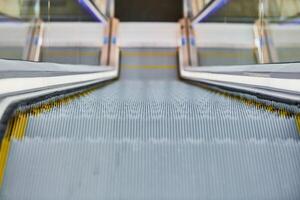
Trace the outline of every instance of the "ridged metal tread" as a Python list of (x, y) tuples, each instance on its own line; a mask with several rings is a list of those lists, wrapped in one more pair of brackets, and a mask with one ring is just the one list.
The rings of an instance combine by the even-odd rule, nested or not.
[(20, 142), (14, 140), (12, 144), (3, 186), (0, 195), (1, 199), (21, 199), (40, 200), (55, 199), (59, 200), (72, 199), (190, 199), (280, 199), (299, 199), (300, 175), (299, 170), (300, 162), (299, 158), (300, 148), (299, 142), (291, 140), (273, 142), (252, 140), (243, 142), (239, 141), (223, 140), (209, 142), (205, 140), (172, 141), (166, 140), (150, 140), (146, 141), (132, 140), (116, 140), (112, 141), (102, 140), (60, 140), (26, 139)]
[[(299, 199), (300, 175), (299, 138), (294, 117), (282, 117), (231, 98), (176, 80), (176, 69), (158, 65), (159, 58), (176, 63), (176, 56), (149, 56), (156, 60), (151, 63), (151, 59), (147, 59), (147, 69), (142, 59), (132, 55), (124, 58), (123, 54), (120, 66), (127, 66), (139, 59), (140, 67), (122, 67), (121, 79), (71, 103), (36, 116), (30, 116), (24, 139), (20, 141), (13, 140), (5, 172), (0, 198), (12, 200), (16, 199), (45, 200), (50, 199), (196, 199)], [(147, 49), (157, 55), (159, 49)]]
[(75, 138), (79, 139), (90, 138), (103, 138), (107, 139), (126, 138), (133, 139), (138, 138), (171, 139), (169, 140), (184, 139), (213, 139), (217, 138), (222, 139), (226, 139), (247, 140), (252, 138), (257, 139), (265, 139), (274, 140), (279, 138), (284, 139), (293, 139), (298, 140), (300, 137), (297, 130), (294, 118), (285, 118), (268, 112), (264, 110), (260, 110), (253, 106), (247, 106), (242, 102), (225, 97), (178, 81), (149, 81), (145, 82), (131, 81), (120, 81), (104, 87), (96, 91), (88, 96), (77, 100), (60, 108), (54, 108), (50, 112), (42, 114), (36, 117), (31, 115), (26, 132), (26, 137), (57, 138)]

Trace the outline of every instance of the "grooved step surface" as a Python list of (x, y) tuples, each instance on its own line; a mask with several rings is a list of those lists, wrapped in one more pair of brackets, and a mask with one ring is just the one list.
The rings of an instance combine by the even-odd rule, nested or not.
[(255, 141), (242, 142), (226, 141), (212, 141), (214, 142), (192, 140), (184, 142), (180, 140), (173, 142), (166, 140), (151, 141), (121, 140), (108, 141), (104, 140), (77, 141), (69, 140), (45, 140), (33, 139), (20, 142), (13, 142), (5, 176), (6, 181), (2, 187), (1, 199), (60, 200), (71, 199), (75, 200), (92, 199), (174, 199), (258, 199), (293, 199), (298, 200), (300, 183), (299, 164), (300, 146), (298, 142), (290, 141), (263, 142)]
[(230, 139), (245, 140), (253, 138), (256, 139), (266, 139), (273, 140), (278, 138), (285, 139), (299, 139), (294, 118), (285, 118), (269, 113), (264, 110), (259, 110), (255, 107), (248, 106), (241, 102), (224, 97), (188, 84), (175, 81), (152, 80), (145, 82), (134, 80), (123, 80), (104, 87), (96, 91), (87, 97), (79, 99), (72, 103), (59, 108), (55, 108), (50, 112), (37, 117), (31, 116), (25, 136), (33, 138), (37, 137), (48, 138), (104, 138), (108, 139), (125, 138), (133, 139), (138, 138), (170, 139), (170, 140), (203, 138), (208, 139)]
[(28, 199), (32, 200), (73, 199), (192, 199), (296, 199), (300, 199), (300, 160), (299, 155), (300, 151), (299, 136), (294, 117), (285, 117), (249, 106), (244, 103), (180, 81), (176, 77), (176, 68), (162, 67), (168, 65), (177, 65), (176, 49), (124, 49), (122, 53), (121, 66), (121, 79), (90, 94), (61, 107), (54, 108), (48, 112), (29, 117), (24, 139), (19, 141), (13, 139), (5, 173), (0, 198), (6, 200)]

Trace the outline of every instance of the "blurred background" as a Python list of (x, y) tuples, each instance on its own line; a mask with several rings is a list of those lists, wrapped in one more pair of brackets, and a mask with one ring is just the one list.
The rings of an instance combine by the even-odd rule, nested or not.
[[(98, 64), (100, 50), (94, 46), (88, 46), (84, 41), (88, 39), (90, 31), (101, 31), (96, 28), (89, 31), (87, 27), (83, 31), (80, 25), (90, 27), (94, 25), (103, 23), (98, 15), (102, 15), (102, 18), (116, 17), (123, 21), (177, 21), (184, 16), (197, 21), (195, 27), (197, 46), (198, 66), (217, 65), (231, 65), (267, 63), (296, 62), (300, 60), (300, 0), (186, 0), (180, 1), (168, 0), (155, 2), (151, 1), (130, 0), (126, 1), (116, 0), (94, 0), (90, 1), (74, 0), (0, 0), (0, 58), (30, 60), (28, 56), (29, 46), (32, 42), (32, 32), (38, 21), (44, 23), (41, 53), (35, 61), (40, 61), (77, 64)], [(69, 31), (73, 38), (73, 46), (63, 39), (67, 36)], [(91, 4), (96, 11), (86, 7), (85, 1)], [(61, 22), (70, 22), (65, 24)]]

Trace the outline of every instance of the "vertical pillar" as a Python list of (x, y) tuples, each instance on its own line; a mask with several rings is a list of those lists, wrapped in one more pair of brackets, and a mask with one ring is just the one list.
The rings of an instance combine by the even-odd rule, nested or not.
[(40, 57), (43, 40), (44, 32), (44, 27), (43, 22), (39, 19), (34, 21), (29, 33), (29, 37), (26, 48), (24, 58), (25, 60), (37, 62), (40, 61)]

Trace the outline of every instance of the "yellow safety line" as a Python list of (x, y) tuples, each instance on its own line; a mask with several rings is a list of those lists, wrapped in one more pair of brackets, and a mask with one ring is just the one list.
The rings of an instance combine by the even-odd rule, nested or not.
[(54, 51), (45, 50), (43, 54), (50, 57), (80, 57), (78, 56), (85, 57), (98, 57), (99, 55), (99, 53), (95, 52), (87, 52), (71, 51), (58, 51), (52, 50)]
[(124, 51), (126, 52), (122, 52), (122, 56), (131, 57), (172, 57), (177, 56), (177, 52), (128, 52)]
[(11, 143), (9, 138), (3, 138), (1, 145), (0, 160), (0, 186), (2, 186), (6, 164), (8, 157), (10, 146)]
[(1, 143), (0, 158), (0, 186), (2, 186), (4, 174), (5, 172), (6, 164), (8, 157), (12, 139), (21, 140), (23, 139), (25, 131), (27, 126), (28, 120), (28, 115), (26, 114), (20, 114), (10, 120), (6, 131), (3, 139)]
[(243, 103), (248, 106), (255, 107), (258, 109), (261, 109), (271, 113), (277, 114), (279, 117), (286, 118), (294, 118), (299, 135), (300, 135), (300, 113), (296, 113), (288, 110), (284, 108), (280, 108), (260, 102), (241, 96), (226, 92), (211, 88), (208, 86), (201, 84), (200, 84), (202, 88), (203, 88), (210, 91), (228, 98), (239, 101)]
[(9, 123), (3, 139), (1, 143), (0, 158), (0, 185), (2, 185), (4, 173), (6, 162), (8, 155), (8, 151), (10, 147), (10, 133), (12, 129), (14, 119), (12, 119)]
[(67, 104), (76, 99), (80, 97), (87, 96), (100, 86), (95, 86), (89, 89), (78, 93), (72, 94), (66, 97), (47, 102), (47, 103), (32, 107), (26, 110), (18, 112), (15, 116), (11, 118), (6, 129), (4, 136), (1, 143), (0, 152), (0, 187), (2, 186), (5, 170), (11, 144), (12, 139), (18, 140), (22, 140), (24, 138), (26, 130), (28, 123), (29, 116), (35, 116), (41, 113), (49, 111), (55, 107), (59, 107), (63, 105)]
[(22, 140), (24, 137), (25, 131), (27, 127), (28, 119), (28, 114), (26, 113), (22, 113), (15, 117), (17, 118), (12, 131), (11, 135), (13, 139)]
[(79, 93), (73, 94), (69, 96), (60, 99), (56, 99), (52, 101), (50, 101), (41, 105), (40, 105), (33, 107), (26, 111), (26, 114), (36, 116), (42, 113), (50, 111), (51, 109), (55, 107), (59, 107), (67, 104), (78, 98), (89, 95), (91, 93), (99, 87), (100, 86), (97, 86)]
[(299, 133), (300, 135), (300, 114), (298, 114), (295, 119), (296, 121), (296, 125)]
[(136, 65), (122, 65), (122, 68), (131, 69), (176, 69), (177, 67), (178, 66), (171, 65), (167, 65), (163, 66), (165, 65), (160, 66), (150, 65), (149, 66), (143, 65), (144, 66)]
[(287, 109), (283, 108), (279, 108), (272, 106), (274, 105), (269, 105), (265, 103), (259, 102), (255, 100), (251, 99), (248, 98), (243, 96), (237, 95), (216, 89), (210, 87), (206, 85), (200, 84), (201, 87), (209, 91), (228, 98), (230, 99), (239, 101), (243, 103), (248, 106), (255, 107), (258, 109), (260, 109), (276, 114), (280, 117), (287, 118), (296, 118), (298, 115), (298, 120), (297, 120), (299, 123), (299, 118), (300, 114), (289, 111)]

